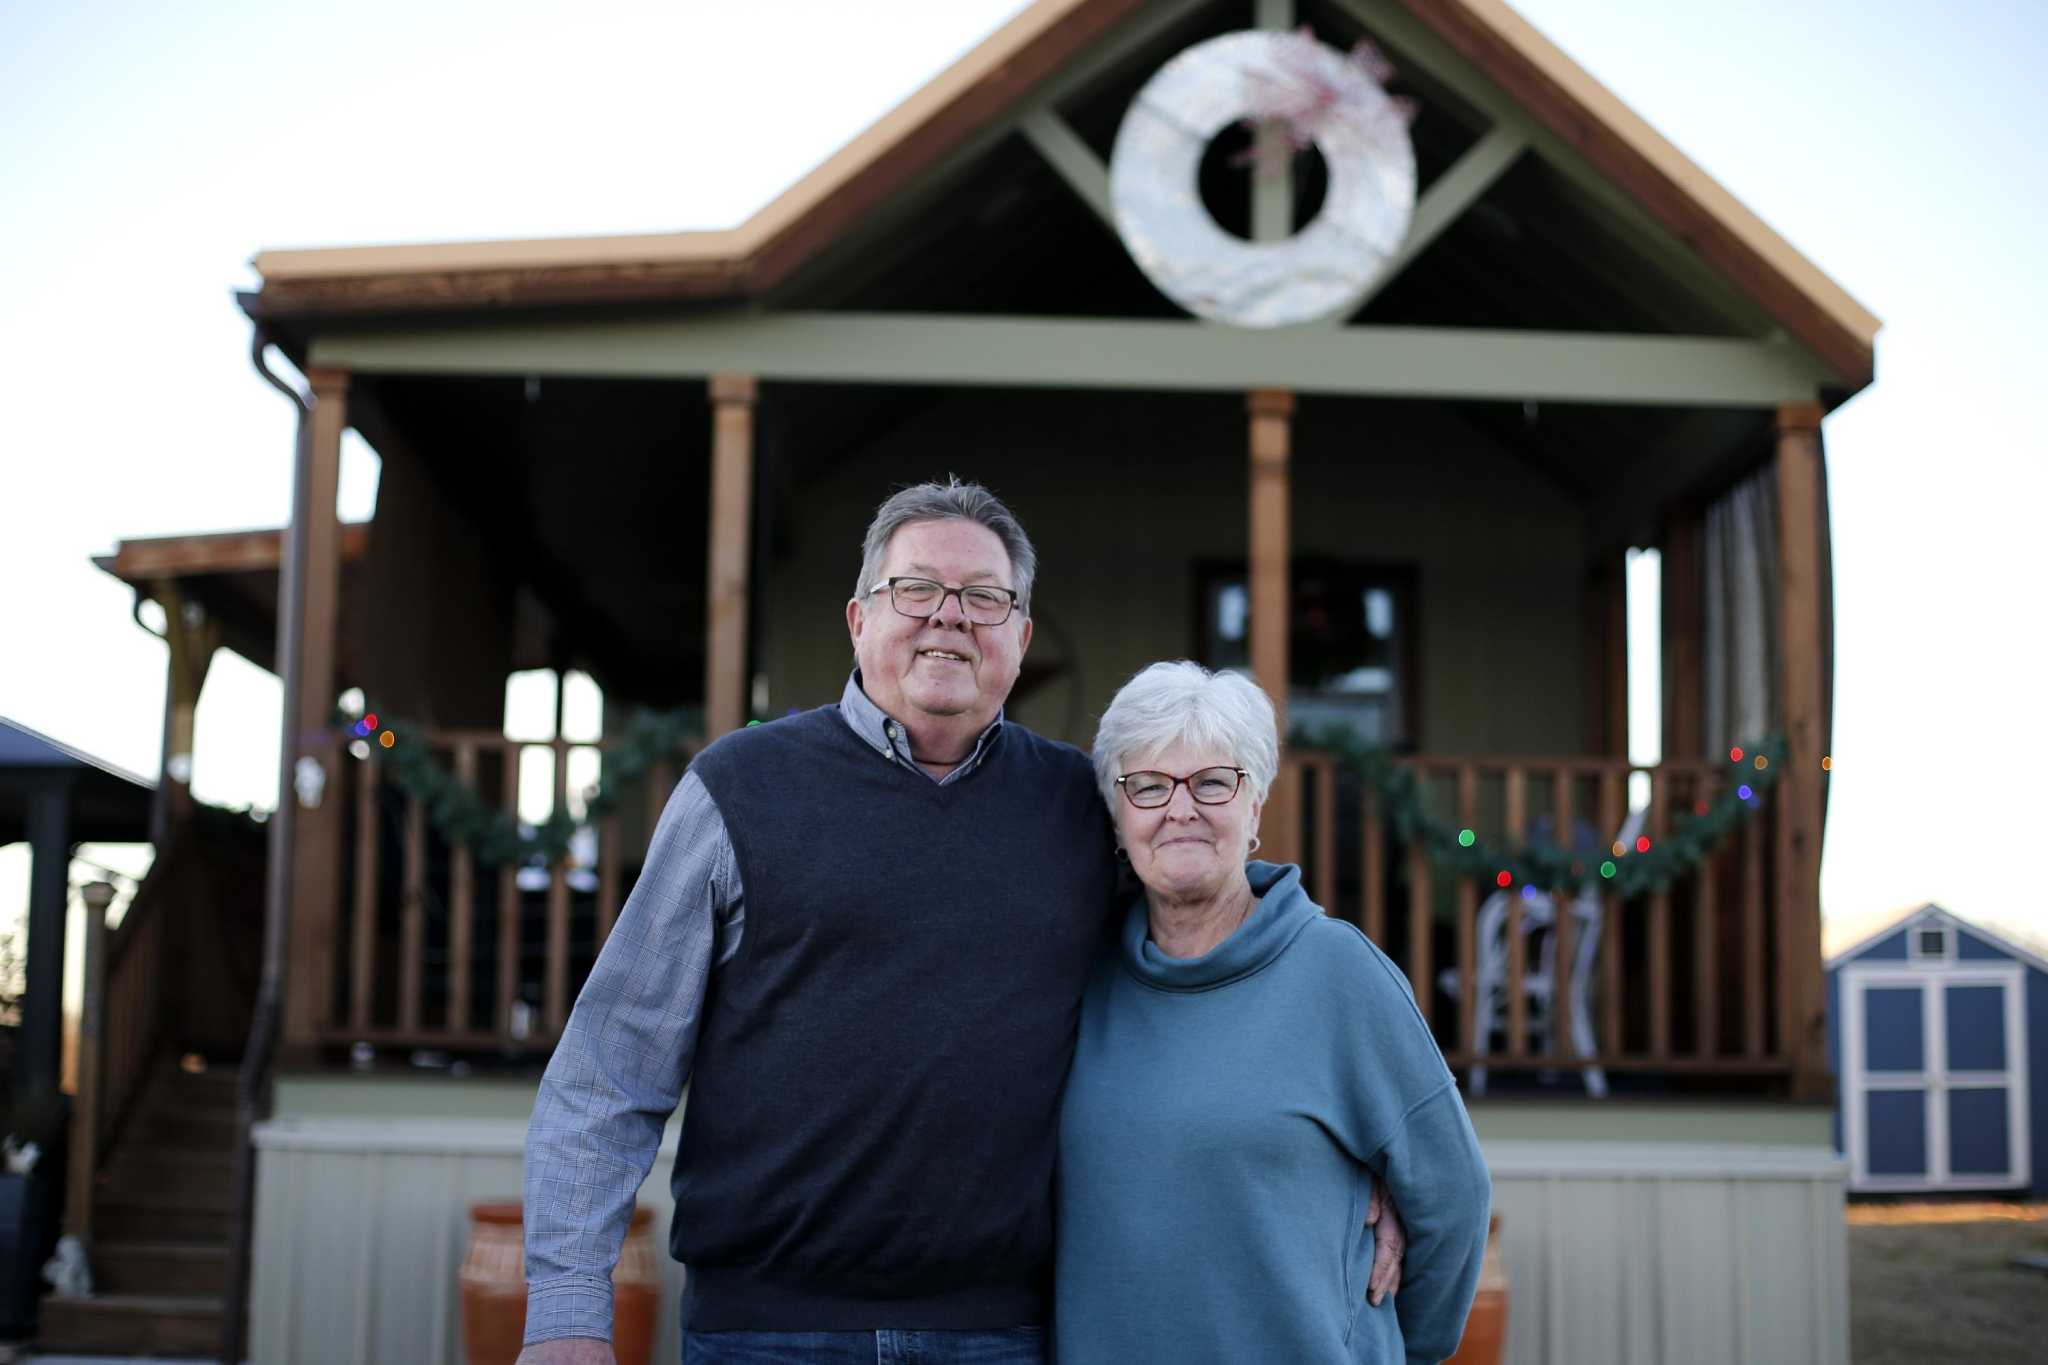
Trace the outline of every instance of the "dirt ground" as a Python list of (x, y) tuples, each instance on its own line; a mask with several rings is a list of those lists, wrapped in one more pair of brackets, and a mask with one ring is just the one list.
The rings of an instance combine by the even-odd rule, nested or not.
[(2048, 1273), (2013, 1268), (2012, 1258), (2025, 1254), (2048, 1255), (2048, 1204), (1976, 1203), (1853, 1203), (1848, 1211), (1851, 1360), (1858, 1365), (1920, 1365), (1924, 1362), (1956, 1362), (1971, 1365), (2033, 1365), (2048, 1358)]

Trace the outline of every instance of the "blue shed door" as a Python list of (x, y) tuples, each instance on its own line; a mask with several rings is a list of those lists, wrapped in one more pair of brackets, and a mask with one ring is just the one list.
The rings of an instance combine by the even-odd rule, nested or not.
[(1931, 964), (1924, 968), (1885, 964), (1842, 968), (1842, 1118), (1853, 1189), (1875, 1191), (2009, 1188), (2029, 1184), (2025, 1043), (2021, 1011), (2022, 974), (2017, 964)]

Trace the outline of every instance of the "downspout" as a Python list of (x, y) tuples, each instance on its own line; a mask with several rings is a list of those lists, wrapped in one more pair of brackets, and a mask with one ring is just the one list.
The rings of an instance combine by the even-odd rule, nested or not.
[(298, 745), (294, 721), (299, 682), (302, 622), (298, 598), (305, 571), (304, 529), (309, 513), (312, 402), (270, 369), (265, 354), (271, 340), (259, 323), (252, 334), (251, 361), (259, 376), (293, 403), (297, 419), (291, 517), (286, 531), (280, 565), (277, 656), (284, 697), (277, 804), (269, 825), (265, 893), (265, 927), (260, 984), (238, 1082), (232, 1177), (232, 1219), (219, 1360), (222, 1365), (242, 1365), (246, 1357), (247, 1314), (252, 1253), (255, 1168), (251, 1129), (270, 1109), (273, 1061), (282, 999), (283, 964), (290, 921), (290, 863), (295, 807), (293, 769)]

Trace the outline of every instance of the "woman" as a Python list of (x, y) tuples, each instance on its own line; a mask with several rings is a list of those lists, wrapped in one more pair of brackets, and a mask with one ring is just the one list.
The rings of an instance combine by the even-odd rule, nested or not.
[[(1392, 1362), (1443, 1359), (1456, 1349), (1479, 1276), (1490, 1205), (1490, 1180), (1452, 1077), (1398, 970), (1354, 926), (1326, 917), (1302, 890), (1299, 868), (1254, 861), (1259, 813), (1279, 765), (1274, 710), (1249, 680), (1184, 662), (1154, 664), (1129, 681), (1102, 716), (1093, 758), (1120, 849), (1143, 888), (1087, 993), (1061, 1125), (1055, 1327), (1059, 1364)], [(1375, 1306), (1366, 1293), (1372, 1246), (1366, 1211), (1383, 1183), (1407, 1218), (1409, 1241), (1398, 1294)]]

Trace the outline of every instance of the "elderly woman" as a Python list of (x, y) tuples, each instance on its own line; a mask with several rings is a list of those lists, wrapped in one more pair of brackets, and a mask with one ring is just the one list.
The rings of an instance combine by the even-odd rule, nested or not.
[[(1055, 1333), (1059, 1365), (1436, 1361), (1455, 1351), (1477, 1285), (1490, 1210), (1490, 1180), (1457, 1088), (1400, 972), (1354, 926), (1326, 916), (1302, 889), (1299, 868), (1253, 861), (1261, 807), (1279, 766), (1274, 711), (1261, 691), (1245, 678), (1185, 662), (1154, 664), (1130, 680), (1102, 716), (1093, 758), (1121, 851), (1143, 886), (1085, 996), (1079, 1040), (1065, 1094), (1059, 1154)], [(1398, 1293), (1376, 1305), (1366, 1293), (1372, 1246), (1366, 1210), (1384, 1186), (1407, 1220), (1409, 1241)]]

